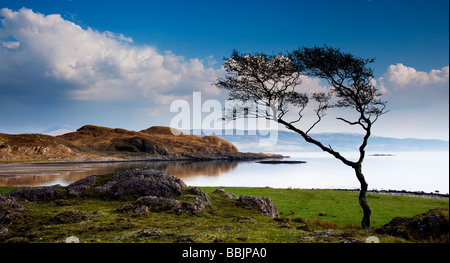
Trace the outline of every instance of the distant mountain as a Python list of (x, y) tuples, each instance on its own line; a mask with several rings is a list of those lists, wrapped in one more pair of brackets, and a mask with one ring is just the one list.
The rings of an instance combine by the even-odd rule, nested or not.
[(64, 126), (54, 126), (48, 129), (41, 132), (41, 134), (53, 136), (57, 136), (69, 133), (74, 131), (72, 128), (67, 125), (62, 125)]
[[(237, 147), (239, 151), (246, 152), (283, 152), (298, 151), (311, 152), (322, 151), (316, 146), (306, 142), (299, 134), (288, 131), (278, 131), (276, 144), (269, 146), (260, 146), (260, 139), (268, 139), (270, 135), (261, 136), (257, 131), (255, 135), (249, 135), (248, 131), (236, 130), (225, 130), (220, 134), (214, 134), (215, 136), (232, 143)], [(412, 138), (402, 139), (386, 137), (371, 136), (365, 151), (380, 152), (407, 151), (449, 151), (449, 141), (431, 139), (418, 139)], [(363, 134), (345, 133), (318, 133), (309, 135), (321, 142), (326, 146), (330, 145), (335, 151), (357, 151), (363, 139)], [(207, 131), (209, 135), (213, 131)], [(203, 131), (201, 135), (206, 135)]]
[(160, 160), (183, 159), (207, 160), (214, 159), (255, 159), (280, 156), (265, 154), (242, 153), (232, 144), (215, 136), (206, 136), (202, 137), (186, 134), (178, 136), (173, 135), (170, 128), (157, 126), (139, 132), (116, 128), (116, 129), (91, 125), (86, 125), (76, 131), (57, 136), (52, 136), (40, 134), (22, 134), (18, 135), (0, 134), (0, 161), (93, 161), (116, 160), (147, 160), (156, 159)]

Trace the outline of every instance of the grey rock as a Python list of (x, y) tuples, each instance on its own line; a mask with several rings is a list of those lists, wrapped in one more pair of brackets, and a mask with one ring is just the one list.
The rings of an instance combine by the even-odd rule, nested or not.
[(199, 188), (197, 187), (193, 187), (188, 191), (192, 194), (200, 196), (203, 200), (205, 205), (210, 206), (211, 204), (209, 195), (207, 194)]
[(448, 208), (437, 208), (429, 210), (425, 213), (409, 218), (405, 218), (397, 217), (393, 219), (387, 224), (375, 229), (376, 233), (385, 234), (402, 237), (406, 239), (415, 240), (438, 240), (442, 238), (448, 240), (449, 230), (449, 225)]
[(1, 195), (0, 193), (0, 208), (6, 208), (19, 209), (23, 209), (23, 207), (19, 204), (17, 202), (15, 198), (11, 196), (5, 195)]
[[(22, 206), (16, 202), (16, 199), (10, 196), (0, 195), (0, 224), (5, 223), (9, 223), (11, 215), (16, 211), (20, 210), (24, 210)], [(6, 230), (3, 231), (7, 231), (7, 228)]]
[(243, 195), (239, 197), (239, 201), (243, 204), (247, 206), (251, 207), (261, 212), (265, 215), (272, 218), (278, 218), (279, 216), (278, 211), (276, 206), (270, 198), (265, 197), (245, 196)]
[(114, 196), (121, 198), (125, 197), (129, 197), (150, 196), (148, 195), (164, 197), (177, 196), (181, 195), (182, 186), (176, 182), (167, 178), (131, 178), (131, 179), (121, 182), (117, 186)]
[(77, 223), (84, 221), (88, 221), (90, 218), (90, 214), (86, 212), (75, 210), (64, 210), (50, 217), (49, 222), (49, 223), (56, 224)]
[(94, 175), (95, 176), (90, 176), (79, 180), (73, 183), (68, 186), (68, 192), (70, 195), (77, 196), (81, 195), (85, 190), (95, 185), (96, 176)]
[(227, 192), (222, 188), (217, 188), (213, 193), (224, 195), (226, 197), (230, 199), (238, 199), (238, 196), (232, 193)]
[(17, 199), (21, 199), (31, 201), (37, 201), (54, 199), (63, 197), (66, 193), (66, 189), (56, 186), (52, 186), (50, 187), (46, 187), (28, 188), (20, 189), (9, 193), (8, 195), (13, 197)]
[(173, 211), (177, 213), (193, 213), (204, 210), (206, 206), (200, 198), (195, 197), (193, 202), (181, 201), (168, 198), (164, 197), (148, 196), (144, 196), (136, 200), (133, 205), (137, 207), (142, 206), (147, 206), (149, 210), (154, 212), (169, 211)]
[(100, 193), (112, 192), (114, 198), (129, 198), (127, 199), (137, 198), (143, 196), (153, 196), (168, 197), (181, 195), (181, 191), (187, 187), (183, 181), (173, 176), (157, 170), (149, 169), (145, 170), (141, 169), (130, 169), (118, 173), (113, 176), (113, 178), (101, 186), (96, 187)]
[(124, 242), (140, 242), (148, 240), (155, 240), (172, 236), (172, 234), (170, 234), (162, 230), (158, 229), (143, 229), (121, 237), (117, 240)]
[(133, 214), (136, 215), (145, 215), (149, 213), (149, 210), (147, 206), (139, 206), (133, 209)]

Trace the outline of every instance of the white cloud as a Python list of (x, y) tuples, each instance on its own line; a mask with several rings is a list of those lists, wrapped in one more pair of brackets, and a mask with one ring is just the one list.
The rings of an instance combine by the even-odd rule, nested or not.
[(20, 46), (20, 42), (14, 41), (0, 41), (3, 47), (11, 49), (16, 48), (18, 48)]
[(318, 78), (313, 78), (308, 76), (302, 75), (300, 75), (300, 79), (301, 83), (299, 87), (298, 91), (302, 92), (304, 91), (308, 93), (321, 92), (328, 92), (326, 91), (330, 88), (321, 84), (322, 81)]
[(439, 70), (434, 69), (429, 72), (418, 71), (412, 67), (408, 67), (400, 63), (396, 65), (390, 65), (384, 75), (379, 81), (383, 83), (389, 82), (390, 86), (394, 89), (403, 88), (409, 86), (418, 87), (422, 87), (435, 84), (440, 84), (448, 82), (449, 78), (449, 66), (444, 67)]
[(132, 43), (134, 42), (132, 38), (130, 37), (126, 37), (122, 34), (117, 34), (109, 31), (105, 31), (103, 34), (107, 37), (113, 39), (119, 40), (127, 42)]
[(391, 136), (390, 133), (395, 133), (396, 129), (401, 127), (406, 134), (397, 134), (396, 137), (413, 137), (424, 138), (424, 136), (431, 138), (439, 138), (448, 139), (449, 89), (449, 65), (440, 69), (433, 69), (428, 72), (419, 71), (414, 68), (399, 64), (389, 66), (384, 74), (375, 81), (377, 86), (385, 95), (381, 98), (388, 101), (387, 107), (391, 111), (382, 117), (379, 124), (382, 128), (377, 131), (380, 135)]
[(397, 105), (405, 105), (427, 107), (434, 105), (439, 105), (448, 104), (448, 98), (449, 70), (449, 66), (444, 67), (441, 69), (433, 69), (428, 72), (419, 71), (414, 68), (399, 63), (395, 65), (390, 65), (385, 73), (374, 82), (381, 92), (385, 95), (388, 100), (393, 101)]
[[(171, 102), (175, 98), (192, 95), (192, 91), (200, 91), (206, 94), (219, 94), (219, 90), (210, 84), (217, 79), (220, 70), (206, 67), (200, 59), (187, 59), (169, 52), (162, 54), (158, 53), (155, 48), (147, 46), (137, 46), (133, 44), (133, 39), (122, 34), (108, 31), (102, 33), (90, 28), (84, 29), (77, 25), (64, 19), (59, 14), (49, 15), (44, 15), (25, 8), (15, 11), (3, 7), (0, 11), (0, 16), (2, 25), (0, 37), (0, 75), (7, 74), (2, 69), (17, 73), (17, 78), (23, 77), (27, 72), (31, 72), (44, 80), (53, 79), (67, 83), (70, 88), (69, 93), (73, 100), (94, 100), (113, 101), (118, 100), (146, 98), (156, 104), (163, 104)], [(5, 64), (11, 61), (15, 63)], [(58, 89), (62, 87), (53, 87)]]

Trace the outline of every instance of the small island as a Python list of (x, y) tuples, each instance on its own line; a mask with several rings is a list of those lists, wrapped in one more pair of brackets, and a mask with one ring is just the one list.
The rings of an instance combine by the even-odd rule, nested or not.
[(302, 164), (307, 162), (305, 161), (292, 161), (276, 160), (265, 160), (263, 161), (258, 161), (255, 163), (270, 164)]

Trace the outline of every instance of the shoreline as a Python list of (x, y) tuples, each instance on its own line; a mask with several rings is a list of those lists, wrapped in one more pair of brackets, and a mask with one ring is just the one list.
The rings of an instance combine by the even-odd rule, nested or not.
[(215, 157), (196, 157), (174, 158), (157, 157), (147, 158), (125, 159), (110, 159), (106, 158), (90, 159), (85, 159), (79, 160), (75, 159), (61, 160), (47, 160), (25, 161), (1, 161), (0, 165), (11, 165), (15, 164), (20, 165), (28, 165), (30, 164), (37, 165), (41, 164), (45, 165), (60, 164), (87, 164), (110, 163), (121, 163), (142, 162), (175, 161), (189, 161), (193, 162), (200, 161), (241, 161), (250, 160), (273, 159), (281, 159), (288, 158), (288, 156), (284, 156), (280, 154), (275, 154), (271, 155), (267, 154), (251, 153), (247, 154), (255, 154), (255, 156), (237, 156)]
[[(391, 189), (387, 190), (381, 190), (373, 189), (366, 192), (369, 194), (374, 194), (395, 195), (405, 196), (416, 197), (434, 198), (441, 199), (449, 199), (449, 194), (443, 194), (430, 192), (418, 191), (396, 190)], [(358, 192), (361, 190), (357, 189), (321, 189), (324, 190), (336, 190), (345, 191)]]
[[(368, 194), (395, 195), (411, 197), (431, 198), (436, 199), (449, 199), (449, 194), (441, 194), (429, 192), (429, 193), (422, 191), (413, 191), (399, 190), (395, 190), (389, 189), (391, 190), (368, 190), (367, 193)], [(355, 192), (359, 192), (359, 189), (346, 189), (338, 188), (340, 189), (324, 188), (275, 188), (273, 189), (288, 190), (292, 190), (296, 189), (301, 190), (325, 190), (342, 191)], [(17, 187), (24, 188), (53, 187), (51, 186), (0, 186), (0, 189), (3, 188)], [(194, 186), (199, 188), (204, 187), (211, 187), (215, 188), (224, 187), (226, 188), (228, 186)], [(241, 186), (243, 187), (229, 186), (235, 188), (266, 188), (264, 187), (257, 187)]]

